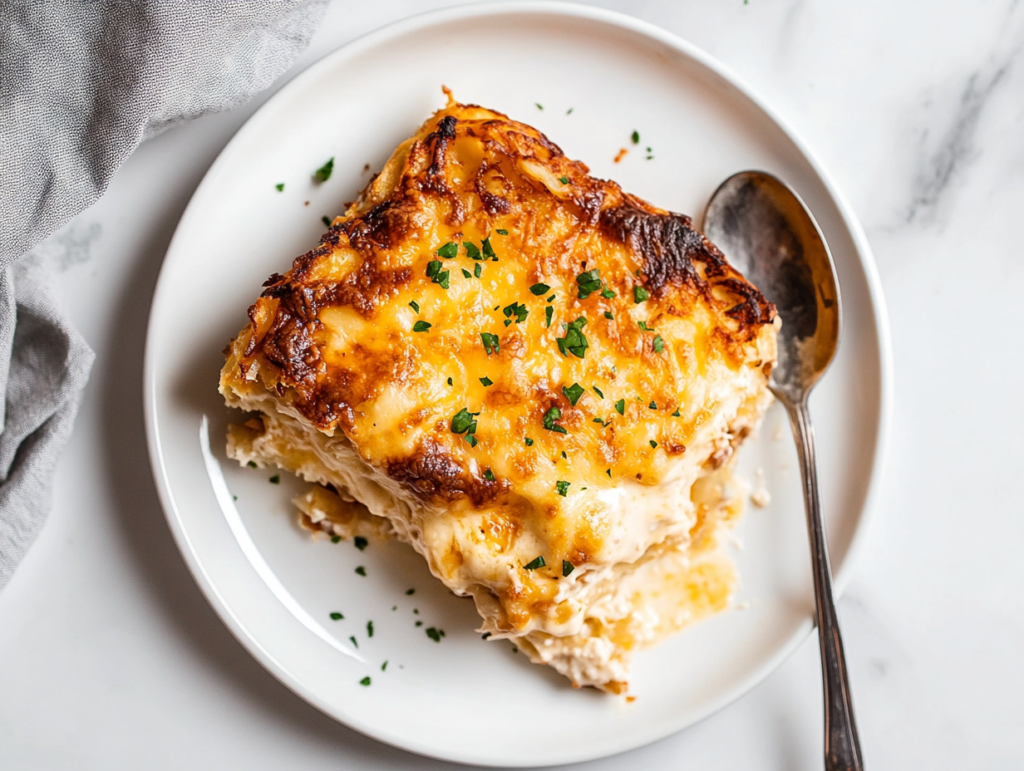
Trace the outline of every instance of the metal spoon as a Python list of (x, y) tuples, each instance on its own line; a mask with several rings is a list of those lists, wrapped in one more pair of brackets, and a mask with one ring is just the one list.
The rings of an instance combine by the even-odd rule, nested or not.
[(728, 178), (714, 193), (705, 212), (704, 231), (734, 265), (776, 305), (784, 323), (779, 336), (778, 363), (769, 382), (771, 390), (787, 409), (794, 433), (801, 466), (812, 561), (825, 702), (825, 771), (861, 771), (863, 767), (839, 626), (835, 608), (828, 554), (820, 510), (813, 429), (808, 409), (809, 392), (831, 362), (837, 346), (841, 316), (839, 294), (830, 252), (815, 222), (797, 195), (778, 179), (764, 172), (745, 171)]

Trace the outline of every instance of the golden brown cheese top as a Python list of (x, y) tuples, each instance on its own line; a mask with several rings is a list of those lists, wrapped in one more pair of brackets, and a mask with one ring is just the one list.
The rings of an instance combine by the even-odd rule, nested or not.
[[(430, 502), (516, 508), (518, 500), (543, 513), (540, 537), (567, 559), (585, 561), (606, 534), (608, 521), (579, 514), (568, 523), (563, 515), (576, 492), (614, 487), (625, 479), (656, 485), (719, 406), (720, 392), (742, 367), (771, 368), (774, 309), (683, 216), (658, 209), (622, 191), (616, 183), (593, 178), (537, 130), (484, 108), (451, 103), (397, 150), (357, 203), (326, 232), (319, 246), (295, 260), (288, 274), (271, 276), (261, 297), (249, 311), (251, 326), (234, 342), (241, 380), (255, 361), (260, 381), (324, 432), (343, 431), (364, 459)], [(515, 516), (495, 519), (487, 536), (501, 543), (518, 524)]]

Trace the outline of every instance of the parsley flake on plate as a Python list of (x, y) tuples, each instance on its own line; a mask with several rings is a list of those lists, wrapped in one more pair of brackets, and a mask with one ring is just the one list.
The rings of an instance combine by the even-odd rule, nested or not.
[(619, 399), (615, 404), (615, 409), (620, 415), (624, 415), (625, 401), (624, 399)]
[(275, 189), (279, 192), (283, 192), (285, 187), (285, 183), (279, 183), (275, 185)]
[(567, 493), (570, 486), (570, 482), (562, 480), (556, 481), (556, 487), (558, 494), (562, 497), (567, 497)]
[(280, 484), (281, 479), (279, 475), (274, 475), (269, 478), (269, 482), (273, 484)]
[(429, 330), (432, 326), (430, 323), (422, 320), (419, 320), (414, 323), (413, 330), (415, 332), (425, 332)]
[(334, 165), (334, 158), (333, 156), (314, 173), (314, 180), (319, 183), (324, 183), (331, 177)]
[(484, 259), (479, 248), (471, 242), (467, 241), (463, 243), (463, 245), (469, 258), (475, 260), (479, 260)]
[(485, 376), (486, 377), (479, 378), (479, 380), (484, 387), (488, 387), (494, 384), (489, 378)]
[(484, 258), (492, 258), (497, 257), (490, 242), (489, 237), (486, 237), (481, 243), (481, 247)]
[(365, 550), (368, 545), (368, 541), (365, 537), (359, 536), (354, 537), (354, 544), (357, 549), (361, 551)]
[(433, 627), (431, 627), (425, 630), (427, 636), (432, 640), (437, 643), (441, 642), (441, 638), (445, 636), (445, 634), (443, 630)]
[(643, 287), (639, 285), (634, 287), (634, 298), (636, 305), (648, 299), (649, 295), (648, 291)]
[(522, 567), (527, 570), (533, 570), (545, 567), (546, 564), (543, 556), (539, 556)]
[(410, 301), (409, 306), (410, 307), (414, 310), (414, 312), (418, 314), (420, 312), (420, 308), (419, 304), (415, 301)]
[(562, 560), (562, 573), (563, 577), (568, 577), (574, 570), (574, 566), (571, 562), (567, 560)]
[(343, 613), (338, 612), (332, 612), (329, 614), (331, 619), (335, 621), (344, 619)]
[(550, 286), (543, 283), (536, 283), (529, 288), (529, 290), (532, 294), (536, 296), (540, 296), (544, 294), (550, 290)]
[(598, 398), (604, 399), (604, 395), (602, 391), (597, 387), (596, 386), (592, 386), (592, 390), (600, 397)]
[(553, 307), (549, 306), (545, 308), (546, 327), (550, 329), (553, 313)]
[(652, 448), (652, 449), (656, 449), (658, 445), (658, 443), (654, 440), (650, 440), (649, 443)]

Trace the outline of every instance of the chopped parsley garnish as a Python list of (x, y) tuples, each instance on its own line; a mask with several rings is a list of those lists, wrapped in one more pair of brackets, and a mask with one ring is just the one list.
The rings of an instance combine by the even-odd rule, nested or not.
[(278, 475), (274, 475), (269, 478), (269, 482), (273, 484), (280, 484), (280, 476)]
[(600, 417), (597, 417), (593, 418), (592, 422), (599, 424), (603, 426), (605, 425), (605, 420)]
[(330, 612), (330, 618), (335, 621), (344, 619), (343, 613), (338, 612)]
[(652, 400), (649, 405), (649, 409), (653, 410), (657, 410), (657, 406), (655, 401)]
[(489, 355), (499, 352), (499, 339), (497, 335), (484, 332), (486, 333), (481, 333), (481, 337), (484, 348), (488, 356)]
[(458, 245), (454, 242), (448, 242), (438, 249), (436, 253), (440, 257), (449, 259), (457, 257), (458, 252)]
[(337, 535), (333, 535), (330, 540), (333, 544), (337, 544), (338, 543), (342, 540), (341, 536)]
[(279, 192), (283, 192), (285, 187), (285, 183), (279, 183), (275, 185), (275, 189)]
[(632, 133), (631, 137), (633, 145), (634, 144), (639, 144), (640, 140), (640, 136), (638, 132), (639, 131), (634, 130)]
[(615, 404), (615, 409), (620, 415), (624, 415), (625, 401), (624, 399), (619, 399)]
[(553, 307), (549, 306), (545, 308), (546, 327), (550, 329), (553, 313)]
[(467, 443), (472, 447), (475, 447), (479, 441), (473, 435), (467, 434), (464, 438)]
[(563, 434), (567, 434), (567, 430), (563, 427), (554, 423), (561, 418), (562, 412), (558, 407), (553, 407), (547, 411), (543, 417), (543, 427), (550, 431)]
[(491, 469), (487, 469), (483, 474), (483, 478), (488, 481), (495, 481), (495, 477)]
[(532, 294), (536, 296), (540, 296), (544, 294), (550, 290), (550, 286), (543, 283), (536, 283), (529, 288), (529, 290)]
[(485, 376), (486, 377), (479, 378), (479, 380), (484, 387), (488, 387), (494, 384), (489, 378)]
[(442, 640), (440, 639), (445, 636), (445, 633), (441, 630), (434, 627), (429, 627), (431, 628), (426, 629), (426, 635), (435, 642), (438, 643)]
[(546, 564), (543, 556), (539, 556), (530, 562), (523, 566), (525, 570), (533, 570), (545, 567)]
[(433, 283), (439, 284), (444, 289), (449, 288), (449, 279), (450, 275), (449, 271), (441, 271), (442, 263), (438, 260), (433, 260), (428, 263), (426, 272), (427, 277), (431, 278)]
[(367, 634), (369, 638), (372, 638), (374, 633), (374, 628), (372, 620), (367, 622)]
[(664, 342), (661, 336), (657, 335), (652, 341), (652, 345), (655, 352), (661, 354), (664, 350)]
[(681, 415), (678, 408), (672, 413), (672, 417), (681, 417)]
[(413, 329), (414, 332), (425, 332), (429, 330), (432, 325), (428, 322), (421, 320), (415, 322)]
[(600, 273), (598, 268), (593, 269), (579, 274), (576, 278), (576, 282), (578, 286), (578, 298), (582, 300), (588, 298), (592, 293), (601, 289)]
[(412, 596), (415, 592), (414, 588), (410, 588), (404, 593), (408, 596)]
[(419, 304), (415, 301), (410, 301), (409, 305), (417, 314), (420, 312), (420, 308)]
[(422, 620), (419, 620), (415, 622), (414, 626), (418, 628), (418, 627), (422, 626), (423, 623)]
[(611, 470), (609, 467), (607, 470), (606, 468), (606, 473), (610, 479), (612, 476)]
[(382, 663), (381, 668), (382, 672), (386, 671), (387, 666), (388, 664), (388, 660), (386, 660)]
[(481, 278), (482, 269), (482, 265), (478, 263), (474, 268), (473, 275), (477, 278)]
[(450, 386), (453, 386), (453, 380), (450, 376), (447, 380), (447, 384)]
[(652, 448), (652, 449), (656, 449), (658, 445), (658, 443), (654, 440), (650, 440), (649, 443)]
[(570, 484), (568, 481), (560, 480), (556, 482), (556, 487), (558, 494), (562, 497), (567, 497), (567, 493), (570, 486)]
[(367, 676), (360, 680), (360, 684), (363, 686), (370, 686), (371, 684), (371, 677)]
[(490, 632), (486, 632), (482, 634), (481, 639), (483, 640), (487, 640), (490, 636), (491, 638), (491, 634)]
[[(529, 312), (527, 307), (519, 303), (514, 303), (503, 308), (503, 314), (510, 319), (514, 315), (516, 323), (522, 323), (527, 317)], [(507, 326), (510, 322), (506, 322)]]
[(257, 464), (255, 461), (251, 460), (249, 461), (248, 461), (246, 465), (250, 468), (254, 468), (252, 469), (258, 468)]
[(501, 235), (506, 237), (509, 233), (509, 231), (505, 229), (497, 229), (496, 232)]
[(365, 550), (368, 545), (368, 541), (365, 537), (359, 536), (354, 537), (354, 544), (357, 549), (361, 551)]
[(592, 390), (602, 399), (604, 399), (604, 395), (602, 391), (598, 388), (596, 386), (592, 386)]
[(365, 577), (367, 576), (366, 572), (365, 567), (361, 566), (358, 566), (355, 570), (354, 572), (359, 575)]
[(649, 327), (645, 321), (639, 321), (638, 324), (639, 328), (643, 331), (655, 331)]
[(494, 258), (496, 255), (490, 242), (489, 237), (487, 237), (481, 242), (481, 246), (482, 252), (485, 258)]
[(535, 103), (535, 105), (539, 110), (543, 110), (544, 109), (542, 105), (539, 103)]
[[(464, 277), (468, 279), (473, 277), (469, 270), (463, 268), (461, 271)], [(479, 267), (479, 265), (476, 266)]]
[(634, 298), (636, 305), (648, 299), (649, 295), (648, 291), (643, 287), (639, 285), (634, 287)]
[(467, 241), (462, 244), (466, 251), (468, 257), (474, 260), (479, 260), (483, 259), (480, 249), (474, 244), (471, 242)]
[(603, 316), (607, 319), (612, 320), (614, 319), (613, 313), (609, 311), (605, 311)]
[(480, 414), (471, 412), (464, 408), (455, 414), (451, 420), (451, 433), (460, 434), (466, 433), (470, 435), (474, 434), (477, 428), (477, 422), (474, 418)]
[(570, 107), (567, 112), (566, 115), (570, 115), (573, 112), (574, 108)]
[(567, 176), (563, 176), (559, 178), (559, 180), (563, 185), (569, 183), (569, 179)]
[(569, 401), (572, 406), (576, 406), (578, 401), (584, 393), (585, 389), (577, 383), (575, 383), (569, 387), (562, 386), (562, 392)]
[(349, 640), (355, 648), (359, 648), (357, 639), (353, 636), (350, 636)]
[(530, 437), (526, 437), (524, 441), (526, 446), (529, 447), (533, 445), (534, 444), (534, 440)]
[(563, 577), (568, 577), (574, 570), (574, 566), (571, 562), (567, 560), (562, 560), (562, 573)]
[(548, 297), (546, 301), (549, 303), (550, 303), (555, 299), (556, 295), (556, 294), (553, 293), (552, 295)]
[(602, 296), (607, 299), (613, 299), (616, 295), (614, 291), (613, 291), (605, 285), (601, 292)]
[(331, 219), (325, 215), (323, 216), (322, 217), (322, 221), (326, 227), (330, 227), (331, 225)]
[(314, 179), (319, 183), (326, 182), (332, 175), (334, 163), (334, 157), (331, 157), (327, 162), (314, 173)]
[(582, 329), (587, 322), (586, 318), (582, 316), (566, 325), (566, 332), (565, 337), (556, 339), (560, 351), (565, 356), (567, 352), (571, 353), (579, 358), (584, 358), (586, 350), (589, 346), (586, 337), (582, 334)]

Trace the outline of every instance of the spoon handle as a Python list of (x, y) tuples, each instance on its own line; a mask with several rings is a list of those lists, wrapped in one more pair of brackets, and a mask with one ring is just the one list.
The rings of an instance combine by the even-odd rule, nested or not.
[(825, 771), (862, 771), (863, 767), (860, 746), (856, 727), (843, 647), (833, 594), (830, 565), (820, 509), (817, 478), (814, 432), (809, 413), (806, 394), (794, 403), (784, 399), (794, 432), (801, 467), (814, 579), (816, 610), (823, 678), (825, 726)]

